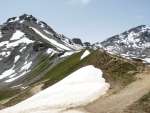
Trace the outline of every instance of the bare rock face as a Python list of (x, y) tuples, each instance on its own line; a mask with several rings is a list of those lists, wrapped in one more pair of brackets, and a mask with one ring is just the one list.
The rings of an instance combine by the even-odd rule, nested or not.
[(82, 39), (77, 38), (73, 38), (72, 40), (75, 44), (79, 44), (79, 45), (83, 46), (83, 44), (81, 40)]

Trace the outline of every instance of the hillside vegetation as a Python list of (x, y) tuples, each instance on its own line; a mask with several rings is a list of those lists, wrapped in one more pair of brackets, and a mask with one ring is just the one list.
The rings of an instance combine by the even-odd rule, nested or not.
[[(10, 99), (6, 104), (5, 102), (4, 106), (8, 106), (13, 105), (33, 95), (32, 92), (31, 94), (33, 88), (38, 86), (42, 84), (42, 86), (41, 90), (46, 88), (61, 80), (76, 70), (84, 66), (89, 65), (93, 65), (98, 68), (99, 68), (103, 71), (104, 75), (104, 78), (110, 83), (111, 87), (112, 88), (117, 87), (119, 86), (120, 88), (125, 86), (135, 80), (137, 78), (133, 75), (136, 75), (136, 73), (141, 73), (144, 67), (144, 66), (142, 63), (133, 61), (126, 60), (117, 56), (111, 55), (101, 50), (90, 50), (91, 54), (82, 60), (80, 60), (81, 55), (84, 53), (84, 50), (80, 52), (78, 52), (66, 58), (56, 65), (50, 68), (45, 73), (45, 74), (42, 79), (38, 82), (34, 84), (33, 84), (27, 89), (23, 91), (12, 99)], [(48, 60), (44, 60), (41, 64), (42, 68), (46, 63), (46, 67), (47, 65)]]

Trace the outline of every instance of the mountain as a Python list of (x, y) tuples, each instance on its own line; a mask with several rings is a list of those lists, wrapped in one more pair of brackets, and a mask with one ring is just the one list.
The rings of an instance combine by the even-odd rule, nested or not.
[[(81, 92), (86, 101), (93, 102), (89, 98), (95, 98), (96, 94), (98, 99), (101, 94), (98, 89), (105, 90), (100, 86), (104, 86), (105, 80), (110, 86), (109, 93), (103, 96), (104, 99), (111, 101), (111, 99), (107, 98), (119, 93), (118, 92), (123, 93), (123, 97), (128, 96), (126, 98), (130, 97), (136, 94), (134, 93), (141, 92), (137, 87), (142, 85), (144, 82), (140, 83), (141, 77), (137, 74), (143, 74), (143, 71), (147, 76), (147, 72), (145, 69), (149, 70), (149, 67), (141, 61), (150, 58), (149, 50), (150, 36), (150, 27), (143, 25), (137, 27), (118, 35), (112, 37), (104, 41), (93, 44), (89, 42), (83, 42), (78, 38), (70, 39), (64, 35), (60, 34), (55, 31), (48, 25), (44, 22), (37, 19), (31, 15), (24, 14), (18, 17), (14, 17), (10, 18), (4, 23), (0, 27), (0, 97), (0, 109), (10, 107), (6, 113), (14, 113), (13, 105), (20, 104), (21, 100), (27, 104), (22, 104), (22, 109), (18, 108), (20, 111), (25, 109), (28, 111), (22, 111), (28, 113), (34, 110), (40, 113), (44, 110), (50, 110), (54, 108), (59, 108), (60, 105), (64, 111), (63, 105), (69, 110), (75, 104), (80, 105)], [(132, 95), (128, 95), (124, 94), (124, 88), (128, 90), (128, 88), (135, 91)], [(119, 97), (116, 101), (119, 105), (120, 102), (124, 103), (123, 99)], [(136, 88), (134, 90), (132, 83), (137, 81), (138, 85), (135, 84)], [(108, 107), (111, 103), (115, 105), (113, 102), (109, 102)], [(102, 107), (97, 106), (95, 110)], [(32, 105), (30, 106), (28, 102), (31, 102)], [(127, 86), (131, 84), (132, 88)], [(84, 72), (80, 70), (85, 69)], [(37, 96), (41, 94), (44, 96)], [(2, 109), (0, 112), (4, 113)], [(96, 90), (97, 85), (99, 88)], [(37, 104), (32, 104), (33, 103), (39, 103)], [(32, 107), (30, 110), (28, 108)]]
[[(97, 68), (102, 70), (104, 79), (101, 81), (106, 80), (110, 85), (112, 90), (113, 89), (123, 88), (127, 85), (133, 82), (136, 78), (136, 73), (138, 73), (142, 72), (143, 68), (143, 64), (139, 62), (137, 62), (112, 55), (104, 51), (99, 50), (95, 50), (89, 49), (91, 50), (83, 50), (79, 52), (74, 53), (74, 54), (69, 56), (62, 61), (56, 64), (54, 67), (50, 68), (46, 74), (44, 74), (43, 78), (38, 81), (35, 83), (30, 85), (30, 84), (26, 86), (27, 88), (19, 90), (19, 91), (16, 96), (16, 91), (14, 90), (19, 88), (19, 86), (14, 87), (7, 90), (3, 89), (3, 91), (0, 91), (0, 103), (2, 100), (3, 104), (3, 108), (11, 106), (16, 104), (22, 101), (27, 99), (40, 91), (44, 91), (45, 88), (50, 88), (50, 86), (54, 87), (58, 82), (67, 78), (68, 82), (66, 82), (70, 85), (74, 84), (71, 86), (75, 89), (73, 91), (76, 95), (80, 93), (75, 90), (76, 89), (80, 91), (80, 85), (78, 85), (78, 82), (73, 82), (68, 80), (70, 80), (68, 76), (72, 73), (80, 69), (85, 66), (92, 65)], [(97, 73), (90, 73), (86, 72), (86, 73), (77, 75), (78, 79), (73, 81), (76, 81), (83, 82), (84, 86), (85, 89), (89, 89), (87, 85), (84, 81), (88, 79), (87, 75), (88, 76), (94, 77), (94, 75), (92, 75)], [(63, 99), (67, 96), (62, 94), (61, 90), (62, 91), (64, 92), (64, 87), (66, 87), (62, 85), (61, 87), (62, 89), (58, 92), (53, 91), (55, 95), (55, 93), (62, 96)], [(79, 87), (77, 88), (74, 87), (75, 85), (76, 83)], [(89, 78), (92, 82), (96, 82), (91, 78)], [(40, 74), (36, 73), (37, 75), (35, 76), (40, 76)], [(95, 89), (95, 85), (91, 87)], [(72, 97), (75, 97), (72, 93), (71, 98)], [(97, 78), (98, 79), (100, 78), (100, 74)], [(49, 95), (48, 95), (44, 97), (49, 97), (50, 93)], [(85, 95), (88, 93), (82, 93)], [(56, 100), (60, 100), (57, 97)], [(84, 74), (87, 76), (83, 76)], [(83, 92), (86, 90), (82, 90)], [(8, 91), (10, 95), (8, 95)], [(12, 93), (14, 93), (13, 95), (12, 97)], [(72, 90), (69, 90), (70, 91), (72, 92)], [(45, 62), (46, 61), (42, 62), (45, 63)], [(40, 72), (37, 70), (36, 70), (36, 71)], [(67, 92), (69, 93), (68, 95), (71, 93)], [(72, 101), (72, 100), (73, 99), (69, 100)], [(88, 70), (91, 71), (93, 70)], [(34, 75), (29, 75), (32, 76)]]
[[(0, 90), (6, 88), (20, 87), (24, 88), (28, 85), (33, 83), (39, 80), (44, 74), (47, 68), (53, 66), (59, 62), (63, 59), (63, 57), (73, 54), (76, 51), (82, 49), (82, 46), (76, 44), (70, 39), (63, 35), (59, 34), (53, 30), (50, 26), (48, 26), (45, 22), (37, 20), (36, 18), (31, 15), (30, 15), (25, 14), (18, 17), (13, 17), (8, 19), (5, 23), (0, 26), (0, 67), (1, 65), (0, 74)], [(46, 64), (40, 69), (36, 70), (38, 65), (42, 65), (41, 63), (46, 60), (47, 60)], [(36, 76), (38, 72), (39, 76)]]
[(144, 60), (145, 62), (149, 62), (150, 54), (150, 27), (145, 25), (141, 25), (141, 26), (136, 27), (122, 33), (109, 38), (106, 40), (100, 43), (96, 43), (95, 46), (101, 47), (111, 53), (120, 55), (124, 57), (131, 58), (135, 58)]

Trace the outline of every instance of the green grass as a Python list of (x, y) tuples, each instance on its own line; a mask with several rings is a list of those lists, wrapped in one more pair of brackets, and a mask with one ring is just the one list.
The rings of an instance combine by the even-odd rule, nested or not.
[(82, 60), (79, 59), (84, 51), (81, 52), (73, 55), (62, 62), (49, 71), (45, 76), (45, 79), (47, 79), (47, 82), (45, 83), (45, 87), (47, 87), (59, 81), (73, 72), (78, 69), (84, 66), (89, 65), (93, 65), (98, 68), (99, 68), (104, 72), (104, 76), (108, 82), (113, 83), (117, 83), (115, 84), (117, 85), (125, 86), (135, 80), (135, 76), (134, 75), (140, 71), (138, 67), (140, 67), (144, 66), (135, 62), (132, 62), (116, 56), (112, 55), (109, 54), (105, 52), (99, 51), (90, 50), (91, 54)]
[(23, 90), (19, 92), (18, 91), (18, 95), (17, 93), (13, 98), (9, 100), (9, 102), (3, 104), (3, 106), (7, 107), (12, 106), (30, 97), (33, 95), (30, 91), (31, 88), (29, 88), (24, 90)]
[(19, 93), (19, 90), (0, 90), (0, 101), (7, 99), (12, 97), (18, 93)]
[(52, 60), (53, 60), (53, 57), (51, 57), (47, 55), (42, 55), (40, 56), (39, 57), (39, 62), (38, 63), (32, 70), (28, 75), (29, 75), (28, 78), (29, 79), (31, 79), (39, 75), (40, 74), (52, 64), (48, 63)]
[(63, 61), (54, 67), (49, 71), (46, 74), (43, 79), (46, 80), (45, 84), (45, 88), (59, 81), (64, 78), (73, 71), (70, 70), (75, 66), (73, 65), (75, 65), (79, 63), (80, 61), (80, 57), (82, 54), (82, 52), (80, 52), (72, 55), (68, 58)]
[(80, 62), (81, 63), (75, 66), (77, 67), (81, 67), (87, 65), (93, 65), (98, 68), (99, 68), (103, 71), (104, 75), (104, 76), (107, 80), (108, 82), (112, 82), (112, 80), (114, 84), (115, 82), (123, 86), (125, 86), (135, 80), (135, 76), (134, 75), (139, 71), (140, 71), (138, 67), (139, 66), (143, 67), (141, 65), (134, 62), (133, 62), (126, 60), (123, 59), (116, 56), (113, 56), (104, 52), (98, 51), (92, 51), (92, 53), (86, 58)]

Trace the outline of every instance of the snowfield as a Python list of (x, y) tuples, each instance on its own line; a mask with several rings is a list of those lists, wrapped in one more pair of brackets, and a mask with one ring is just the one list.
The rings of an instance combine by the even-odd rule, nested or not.
[[(102, 76), (103, 72), (99, 69), (98, 69), (91, 65), (88, 66), (84, 67), (83, 67), (76, 71), (71, 74), (59, 82), (48, 88), (35, 95), (28, 99), (16, 105), (5, 109), (0, 111), (0, 113), (65, 113), (65, 111), (67, 109), (81, 106), (89, 104), (91, 102), (92, 102), (97, 99), (102, 95), (104, 95), (109, 88), (109, 84), (105, 82), (105, 80)], [(83, 112), (74, 111), (74, 113), (81, 113)], [(66, 113), (70, 113), (68, 112), (66, 112)]]
[(80, 59), (81, 60), (88, 56), (90, 54), (89, 50), (86, 50), (83, 54)]

